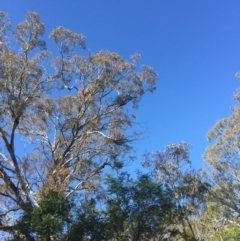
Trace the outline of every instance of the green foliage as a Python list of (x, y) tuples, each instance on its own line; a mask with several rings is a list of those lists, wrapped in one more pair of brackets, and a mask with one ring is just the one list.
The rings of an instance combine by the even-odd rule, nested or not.
[(174, 217), (174, 213), (176, 208), (175, 201), (172, 191), (167, 186), (163, 186), (155, 182), (147, 175), (139, 175), (137, 180), (132, 180), (127, 173), (122, 173), (117, 179), (109, 176), (106, 180), (108, 187), (109, 198), (108, 198), (106, 206), (106, 219), (108, 234), (107, 233), (108, 238), (115, 238), (118, 240), (148, 240), (152, 238), (158, 238), (158, 240), (164, 240), (165, 237), (169, 237), (171, 233), (168, 228), (169, 225), (173, 223)]
[(49, 192), (41, 202), (39, 207), (34, 208), (30, 213), (25, 212), (18, 221), (15, 227), (15, 235), (10, 241), (30, 240), (47, 241), (53, 240), (58, 241), (84, 241), (123, 240), (130, 240), (134, 241), (149, 240), (153, 238), (160, 240), (167, 240), (177, 234), (176, 230), (168, 227), (174, 224), (174, 216), (177, 210), (174, 196), (171, 190), (167, 187), (155, 182), (147, 175), (139, 174), (136, 180), (131, 179), (127, 173), (123, 173), (116, 177), (108, 176), (106, 179), (108, 197), (104, 206), (101, 210), (94, 198), (88, 200), (77, 207), (63, 195), (56, 192)]
[(107, 229), (105, 222), (104, 215), (101, 211), (97, 211), (95, 206), (95, 202), (91, 199), (89, 202), (83, 205), (77, 211), (76, 219), (75, 220), (71, 226), (71, 227), (67, 236), (68, 236), (68, 240), (75, 241), (97, 241), (106, 240), (106, 227)]
[(238, 241), (240, 236), (240, 228), (238, 227), (228, 227), (230, 228), (226, 228), (223, 230), (221, 235), (222, 235), (223, 240), (230, 241)]
[(74, 241), (92, 241), (115, 240), (121, 241), (126, 240), (138, 241), (155, 239), (160, 240), (167, 240), (177, 234), (177, 230), (169, 227), (173, 224), (174, 216), (177, 209), (172, 191), (167, 187), (155, 182), (147, 175), (141, 175), (139, 174), (136, 180), (131, 179), (127, 173), (122, 173), (117, 177), (107, 176), (106, 181), (108, 195), (106, 203), (101, 210), (93, 198), (78, 209), (75, 220), (71, 226), (67, 235), (69, 240)]
[(217, 232), (209, 238), (206, 239), (206, 241), (239, 241), (240, 233), (240, 228), (236, 226), (225, 226), (227, 227), (223, 227), (220, 231)]
[(33, 209), (31, 213), (24, 213), (20, 219), (17, 223), (15, 227), (19, 234), (15, 236), (14, 241), (18, 238), (24, 234), (29, 234), (33, 237), (36, 237), (38, 241), (55, 240), (60, 240), (60, 238), (63, 233), (65, 227), (70, 223), (71, 217), (70, 211), (73, 206), (73, 204), (65, 198), (65, 196), (56, 192), (49, 192), (40, 203), (40, 206)]

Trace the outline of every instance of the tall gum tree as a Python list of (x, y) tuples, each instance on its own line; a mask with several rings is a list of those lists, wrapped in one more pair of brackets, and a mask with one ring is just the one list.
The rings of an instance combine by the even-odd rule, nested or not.
[[(206, 165), (208, 166), (208, 174), (212, 182), (212, 189), (209, 197), (209, 201), (213, 202), (215, 207), (219, 211), (214, 217), (214, 222), (219, 226), (220, 224), (224, 225), (229, 224), (240, 227), (239, 214), (240, 216), (240, 202), (239, 204), (240, 196), (240, 143), (239, 139), (240, 127), (240, 108), (239, 104), (240, 98), (240, 89), (238, 88), (234, 96), (237, 102), (237, 104), (232, 108), (233, 112), (229, 117), (218, 120), (214, 127), (208, 132), (207, 139), (212, 142), (207, 148), (204, 155)], [(239, 72), (235, 75), (239, 78)]]
[(151, 153), (146, 153), (143, 157), (143, 166), (150, 168), (150, 174), (160, 183), (168, 186), (173, 193), (178, 207), (177, 211), (171, 225), (169, 225), (169, 229), (177, 232), (176, 240), (182, 240), (186, 241), (190, 240), (194, 241), (198, 240), (202, 240), (200, 229), (199, 221), (196, 221), (205, 205), (205, 195), (208, 193), (210, 186), (201, 176), (201, 170), (194, 169), (191, 165), (190, 154), (191, 145), (185, 142), (181, 142), (177, 144), (168, 144), (164, 150)]
[[(135, 133), (130, 134), (130, 129), (134, 121), (126, 106), (132, 105), (131, 110), (137, 107), (142, 95), (148, 91), (154, 91), (157, 74), (148, 66), (137, 67), (139, 55), (132, 56), (131, 61), (127, 61), (117, 54), (109, 51), (100, 51), (95, 54), (84, 54), (86, 47), (84, 35), (75, 33), (62, 27), (57, 27), (52, 30), (50, 37), (56, 45), (58, 50), (58, 56), (54, 56), (47, 50), (45, 42), (42, 38), (45, 28), (38, 14), (34, 12), (27, 12), (24, 21), (19, 23), (11, 33), (11, 25), (6, 13), (0, 12), (0, 140), (1, 144), (0, 161), (0, 231), (14, 233), (14, 224), (20, 212), (30, 213), (34, 207), (38, 206), (42, 198), (50, 191), (58, 191), (64, 193), (67, 197), (75, 192), (98, 187), (101, 178), (101, 174), (104, 168), (120, 168), (123, 164), (131, 150), (130, 142), (136, 138)], [(18, 147), (21, 142), (26, 143), (27, 148), (23, 151)]]

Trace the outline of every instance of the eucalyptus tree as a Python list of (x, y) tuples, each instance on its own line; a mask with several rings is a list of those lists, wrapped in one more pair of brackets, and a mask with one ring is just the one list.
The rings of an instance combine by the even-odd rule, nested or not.
[(177, 144), (168, 144), (164, 150), (151, 153), (146, 153), (144, 156), (143, 166), (150, 168), (152, 175), (161, 183), (168, 186), (173, 191), (178, 207), (178, 211), (175, 216), (175, 224), (171, 226), (176, 230), (178, 230), (178, 236), (177, 240), (193, 241), (201, 239), (202, 234), (199, 228), (199, 221), (195, 222), (201, 213), (205, 205), (205, 195), (209, 192), (210, 186), (208, 182), (202, 178), (200, 170), (197, 170), (191, 167), (190, 153), (191, 145), (185, 142), (181, 142)]
[[(57, 191), (64, 194), (67, 199), (72, 193), (80, 192), (84, 190), (97, 189), (104, 169), (120, 168), (129, 157), (132, 151), (130, 142), (137, 137), (137, 133), (131, 132), (131, 127), (135, 119), (126, 107), (132, 104), (131, 110), (137, 107), (142, 95), (148, 91), (154, 91), (157, 75), (151, 67), (145, 66), (138, 67), (138, 55), (132, 56), (129, 62), (116, 53), (105, 51), (100, 51), (95, 54), (90, 54), (86, 49), (85, 35), (75, 33), (63, 27), (57, 27), (52, 30), (49, 36), (56, 46), (56, 51), (51, 52), (47, 50), (46, 43), (44, 36), (45, 27), (37, 13), (28, 11), (24, 20), (18, 24), (12, 30), (10, 22), (6, 13), (0, 12), (0, 141), (1, 145), (0, 156), (0, 230), (7, 233), (14, 233), (16, 220), (21, 212), (30, 213), (37, 207), (48, 193)], [(28, 238), (34, 239), (34, 235)]]
[(235, 106), (232, 108), (233, 112), (229, 117), (218, 120), (214, 127), (209, 131), (207, 136), (211, 144), (207, 148), (204, 155), (206, 165), (208, 168), (208, 175), (211, 179), (213, 188), (212, 189), (209, 197), (210, 201), (215, 203), (215, 207), (219, 209), (214, 218), (216, 223), (223, 223), (226, 225), (234, 225), (240, 227), (239, 214), (240, 216), (240, 157), (240, 144), (239, 140), (240, 126), (240, 109), (239, 105), (240, 97), (240, 89), (237, 89), (234, 97), (237, 102)]

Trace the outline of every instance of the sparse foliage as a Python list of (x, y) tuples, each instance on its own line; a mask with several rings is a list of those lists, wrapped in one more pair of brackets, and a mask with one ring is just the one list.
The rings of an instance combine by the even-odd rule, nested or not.
[(169, 144), (164, 151), (158, 152), (148, 153), (144, 155), (144, 159), (143, 166), (150, 168), (152, 176), (158, 181), (163, 184), (168, 185), (171, 190), (173, 190), (174, 196), (178, 205), (178, 212), (175, 217), (176, 220), (173, 228), (179, 230), (178, 240), (193, 241), (198, 240), (200, 235), (198, 232), (198, 223), (195, 222), (195, 219), (200, 213), (205, 204), (204, 196), (208, 193), (210, 186), (201, 176), (200, 172), (191, 167), (190, 154), (190, 150), (191, 146), (184, 142), (177, 144)]
[(219, 120), (209, 132), (207, 136), (212, 143), (207, 148), (204, 155), (205, 161), (209, 171), (208, 174), (211, 178), (213, 187), (209, 197), (209, 201), (214, 202), (219, 211), (217, 216), (215, 216), (217, 223), (221, 223), (240, 226), (239, 220), (240, 210), (240, 160), (239, 149), (240, 117), (239, 98), (240, 94), (240, 90), (239, 88), (235, 94), (235, 98), (237, 101), (237, 105), (233, 108), (233, 112), (230, 117)]
[(101, 51), (95, 54), (83, 54), (86, 48), (85, 37), (62, 27), (54, 28), (49, 36), (57, 46), (58, 54), (53, 50), (54, 55), (48, 51), (43, 37), (45, 28), (38, 14), (34, 12), (28, 12), (24, 21), (19, 23), (10, 33), (10, 23), (6, 13), (0, 12), (0, 19), (0, 140), (1, 144), (0, 157), (0, 231), (14, 233), (14, 225), (21, 212), (31, 213), (41, 202), (49, 192), (59, 192), (68, 197), (74, 192), (98, 189), (101, 174), (105, 167), (112, 168), (117, 168), (121, 167), (131, 151), (130, 142), (136, 138), (136, 133), (130, 133), (129, 129), (132, 125), (133, 119), (127, 111), (126, 106), (132, 103), (132, 107), (136, 108), (144, 92), (155, 90), (156, 73), (149, 67), (144, 65), (138, 73), (137, 61), (138, 55), (133, 56), (131, 61), (126, 61), (118, 54), (107, 51)]

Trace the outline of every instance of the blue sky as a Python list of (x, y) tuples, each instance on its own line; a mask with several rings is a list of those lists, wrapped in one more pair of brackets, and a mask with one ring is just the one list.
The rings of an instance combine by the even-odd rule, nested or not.
[[(235, 104), (232, 96), (239, 83), (235, 78), (235, 73), (240, 70), (240, 0), (122, 0), (4, 0), (0, 1), (0, 10), (7, 12), (13, 25), (21, 21), (27, 11), (34, 11), (38, 12), (46, 26), (46, 34), (49, 34), (52, 28), (60, 25), (78, 33), (82, 33), (86, 36), (88, 49), (93, 53), (101, 49), (117, 52), (125, 58), (136, 52), (141, 53), (141, 63), (152, 66), (159, 75), (159, 80), (157, 84), (157, 90), (152, 94), (147, 94), (143, 99), (136, 114), (138, 122), (143, 122), (147, 129), (143, 139), (134, 144), (140, 157), (144, 150), (152, 151), (163, 150), (166, 144), (183, 140), (192, 144), (192, 161), (197, 168), (202, 166), (202, 155), (207, 144), (206, 133), (218, 119), (229, 116), (231, 112), (230, 107)], [(138, 161), (129, 169), (138, 167)]]

